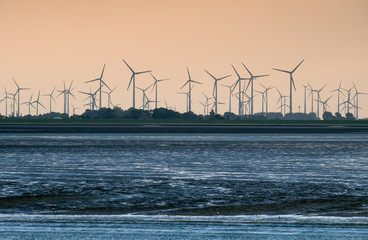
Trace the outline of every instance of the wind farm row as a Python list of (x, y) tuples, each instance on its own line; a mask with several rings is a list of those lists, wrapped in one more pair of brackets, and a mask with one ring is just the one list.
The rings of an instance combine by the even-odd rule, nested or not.
[[(280, 81), (288, 81), (289, 89), (283, 89), (277, 86), (273, 80), (268, 80), (268, 86), (259, 80), (273, 77), (269, 74), (255, 74), (243, 62), (240, 67), (248, 74), (243, 76), (237, 67), (231, 64), (230, 72), (217, 77), (207, 69), (203, 69), (207, 83), (192, 77), (190, 69), (186, 67), (186, 80), (178, 84), (176, 104), (180, 100), (185, 106), (186, 112), (191, 112), (194, 105), (201, 105), (204, 110), (198, 114), (208, 115), (212, 112), (215, 115), (219, 114), (219, 105), (223, 105), (227, 112), (236, 114), (239, 118), (254, 115), (267, 117), (271, 112), (289, 116), (295, 113), (314, 114), (316, 119), (320, 119), (325, 112), (333, 112), (339, 116), (350, 114), (359, 120), (359, 112), (362, 108), (359, 104), (359, 96), (368, 94), (360, 91), (354, 83), (348, 87), (343, 87), (341, 79), (330, 91), (326, 89), (327, 83), (318, 88), (307, 82), (303, 83), (294, 80), (294, 74), (301, 71), (303, 60), (291, 68), (272, 68), (274, 74), (280, 73)], [(96, 79), (82, 81), (88, 90), (77, 90), (73, 85), (74, 81), (63, 81), (60, 88), (55, 87), (48, 92), (41, 94), (40, 90), (34, 95), (29, 87), (24, 87), (13, 77), (14, 86), (4, 86), (4, 95), (0, 94), (0, 115), (7, 117), (38, 116), (41, 111), (50, 113), (54, 112), (55, 105), (62, 104), (64, 114), (70, 116), (76, 114), (76, 110), (111, 108), (119, 107), (128, 109), (132, 107), (149, 111), (161, 107), (176, 110), (176, 106), (170, 107), (164, 95), (173, 89), (165, 89), (165, 81), (173, 81), (168, 78), (157, 78), (155, 73), (151, 70), (141, 69), (137, 70), (122, 59), (123, 70), (131, 73), (130, 79), (121, 79), (121, 85), (125, 90), (116, 91), (118, 86), (111, 87), (109, 82), (105, 80), (104, 75), (106, 64), (103, 65), (101, 73)], [(119, 102), (112, 100), (118, 96), (126, 95), (127, 91), (131, 91), (132, 97), (131, 102)], [(137, 86), (136, 81), (137, 76), (150, 78), (150, 83), (145, 86)], [(228, 89), (228, 95), (219, 96), (219, 87)], [(303, 98), (303, 104), (296, 107), (294, 102), (296, 98)], [(200, 91), (201, 99), (195, 99), (192, 91)], [(197, 90), (196, 85), (206, 85), (206, 91)], [(277, 101), (269, 101), (271, 93), (278, 96)], [(337, 100), (336, 107), (328, 104), (333, 97)], [(77, 100), (76, 95), (84, 97), (83, 102)], [(8, 89), (16, 87), (13, 92)], [(142, 96), (137, 96), (137, 90)], [(208, 81), (213, 82), (208, 85)], [(179, 97), (184, 94), (184, 98)], [(219, 99), (229, 99), (224, 101)], [(231, 107), (235, 105), (237, 109)]]

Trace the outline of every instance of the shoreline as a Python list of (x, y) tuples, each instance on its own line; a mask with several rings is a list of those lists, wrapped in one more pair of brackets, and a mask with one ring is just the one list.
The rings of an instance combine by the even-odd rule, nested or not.
[(234, 125), (194, 124), (141, 124), (137, 125), (117, 124), (0, 124), (0, 133), (72, 133), (338, 133), (368, 133), (368, 126), (334, 125)]

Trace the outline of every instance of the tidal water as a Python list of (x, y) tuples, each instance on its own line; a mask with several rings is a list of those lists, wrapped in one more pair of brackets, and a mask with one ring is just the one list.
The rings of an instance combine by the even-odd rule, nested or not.
[(0, 134), (0, 239), (84, 239), (237, 239), (241, 238), (260, 239), (355, 239), (362, 239), (368, 235), (368, 136), (364, 134)]

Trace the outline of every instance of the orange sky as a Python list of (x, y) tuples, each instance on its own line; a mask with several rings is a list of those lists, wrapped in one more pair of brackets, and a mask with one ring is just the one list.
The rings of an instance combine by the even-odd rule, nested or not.
[[(192, 0), (188, 1), (150, 0), (125, 1), (73, 0), (0, 0), (0, 87), (6, 86), (9, 92), (15, 92), (14, 77), (22, 87), (31, 87), (32, 91), (23, 91), (21, 97), (23, 102), (40, 89), (42, 94), (50, 92), (54, 86), (61, 90), (63, 78), (68, 82), (74, 79), (76, 90), (88, 91), (90, 86), (96, 90), (97, 84), (84, 84), (84, 82), (99, 77), (104, 63), (107, 63), (104, 80), (112, 87), (118, 87), (112, 97), (113, 102), (126, 109), (132, 105), (132, 92), (126, 88), (131, 74), (120, 58), (124, 58), (136, 70), (152, 70), (158, 78), (170, 78), (170, 82), (163, 82), (159, 87), (159, 105), (164, 106), (163, 99), (180, 111), (185, 111), (185, 96), (176, 94), (187, 79), (186, 70), (188, 65), (194, 79), (204, 84), (193, 88), (193, 111), (202, 114), (203, 108), (198, 101), (203, 101), (202, 91), (208, 95), (212, 93), (213, 80), (204, 72), (204, 68), (216, 76), (234, 75), (220, 83), (231, 84), (236, 80), (230, 64), (235, 66), (243, 76), (248, 76), (241, 66), (242, 61), (256, 74), (271, 74), (258, 82), (265, 85), (274, 84), (285, 94), (289, 92), (289, 83), (287, 74), (276, 72), (271, 68), (293, 69), (302, 59), (306, 59), (294, 75), (297, 91), (294, 95), (294, 112), (298, 112), (298, 105), (303, 111), (303, 89), (300, 84), (308, 82), (317, 89), (327, 83), (326, 90), (321, 93), (322, 100), (330, 96), (330, 90), (337, 88), (341, 79), (345, 88), (350, 88), (353, 81), (361, 92), (368, 92), (368, 0), (263, 0), (257, 1), (237, 0)], [(361, 95), (359, 101), (362, 108), (358, 117), (368, 117), (368, 96)], [(137, 78), (137, 86), (144, 88), (153, 82), (151, 77), (142, 75)], [(278, 95), (275, 90), (269, 93), (270, 101), (269, 111), (278, 111), (276, 104)], [(219, 100), (227, 103), (228, 95), (227, 89), (219, 86)], [(74, 91), (78, 99), (73, 104), (82, 108), (83, 96)], [(260, 96), (255, 96), (255, 113), (261, 110)], [(336, 95), (330, 101), (330, 111), (336, 112)], [(228, 104), (218, 106), (220, 114), (228, 110)], [(57, 111), (62, 111), (62, 97), (58, 97)], [(137, 106), (141, 105), (141, 93), (137, 91)], [(231, 108), (237, 113), (236, 98)], [(23, 104), (21, 112), (27, 114), (27, 107)], [(40, 99), (46, 106), (48, 101), (45, 96)], [(4, 113), (5, 105), (0, 103), (0, 112)], [(308, 98), (307, 109), (309, 113), (310, 102)], [(0, 100), (5, 95), (0, 90)], [(255, 89), (262, 89), (256, 82)], [(103, 105), (108, 103), (104, 96)]]

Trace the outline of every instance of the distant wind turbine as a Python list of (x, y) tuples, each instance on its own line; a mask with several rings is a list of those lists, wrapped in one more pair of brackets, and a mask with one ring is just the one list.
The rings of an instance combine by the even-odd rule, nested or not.
[(170, 79), (156, 79), (156, 77), (151, 73), (150, 73), (151, 75), (154, 79), (154, 84), (152, 90), (152, 92), (155, 88), (155, 109), (157, 109), (158, 95), (158, 82), (166, 81)]
[(48, 96), (49, 98), (50, 110), (50, 114), (52, 111), (52, 102), (53, 100), (56, 104), (55, 98), (54, 100), (53, 94), (55, 89), (55, 87), (54, 87), (50, 94), (45, 94), (41, 96)]
[(106, 64), (104, 64), (100, 77), (92, 80), (87, 81), (84, 83), (91, 83), (89, 82), (99, 81), (99, 86), (100, 84), (99, 90), (99, 94), (100, 92), (99, 97), (100, 95), (99, 100), (99, 108), (103, 107), (102, 106), (102, 89), (103, 85), (105, 86), (111, 91), (110, 87), (102, 80)]
[(28, 115), (31, 115), (31, 105), (34, 109), (35, 107), (33, 105), (32, 99), (33, 95), (32, 93), (31, 96), (28, 102), (26, 102), (22, 103), (28, 105), (29, 110), (28, 108), (29, 112), (28, 110)]
[(229, 90), (229, 112), (231, 112), (231, 101), (232, 97), (233, 93), (232, 95), (233, 90), (233, 86), (232, 86), (221, 84), (223, 86), (228, 88)]
[(152, 72), (151, 70), (136, 72), (132, 69), (124, 59), (122, 59), (124, 63), (125, 63), (132, 73), (132, 76), (131, 76), (127, 90), (129, 90), (129, 86), (130, 88), (131, 83), (133, 83), (133, 108), (135, 108), (135, 87), (136, 89), (135, 84), (135, 76), (141, 74), (145, 73)]
[(352, 97), (356, 99), (355, 106), (355, 118), (358, 119), (359, 119), (358, 116), (358, 111), (359, 107), (358, 96), (361, 95), (368, 95), (368, 93), (359, 92), (354, 83), (353, 84), (354, 88), (356, 92), (354, 96)]
[(248, 89), (249, 85), (251, 86), (251, 99), (250, 114), (253, 115), (254, 113), (253, 105), (254, 105), (253, 87), (253, 81), (258, 78), (263, 77), (270, 76), (268, 75), (258, 75), (254, 76), (248, 69), (244, 64), (245, 63), (242, 63), (245, 68), (248, 72), (250, 76), (251, 76), (246, 89)]
[(340, 90), (342, 89), (341, 86), (342, 80), (341, 80), (338, 88), (334, 90), (330, 91), (333, 92), (335, 92), (335, 90), (338, 94), (338, 99), (337, 108), (337, 112), (340, 113), (340, 94), (344, 95), (345, 97), (345, 94)]
[(191, 110), (191, 92), (192, 88), (191, 83), (193, 83), (202, 84), (202, 83), (192, 80), (191, 77), (188, 67), (187, 68), (188, 78), (189, 78), (185, 83), (180, 89), (181, 89), (188, 84), (188, 107), (187, 111), (190, 112)]
[(274, 70), (286, 73), (288, 73), (290, 76), (290, 104), (289, 109), (291, 114), (292, 112), (292, 87), (294, 87), (295, 92), (296, 90), (295, 84), (293, 78), (293, 74), (296, 70), (303, 62), (305, 60), (302, 60), (292, 71), (288, 71), (275, 68), (273, 68)]
[(218, 78), (214, 77), (213, 75), (206, 70), (204, 68), (204, 71), (208, 74), (215, 80), (214, 82), (213, 93), (214, 99), (215, 115), (219, 114), (218, 113), (218, 93), (217, 82), (231, 76), (232, 75), (228, 75)]
[(18, 99), (17, 103), (18, 101), (18, 106), (17, 117), (21, 116), (20, 115), (20, 91), (23, 90), (30, 90), (30, 88), (20, 88), (18, 84), (17, 83), (13, 77), (13, 80), (17, 87), (17, 91), (16, 91), (15, 95), (18, 95)]
[(36, 103), (36, 116), (38, 116), (39, 115), (38, 110), (38, 106), (40, 105), (45, 109), (46, 109), (44, 105), (43, 104), (39, 102), (40, 95), (40, 91), (39, 90), (37, 100), (36, 100), (31, 103)]

